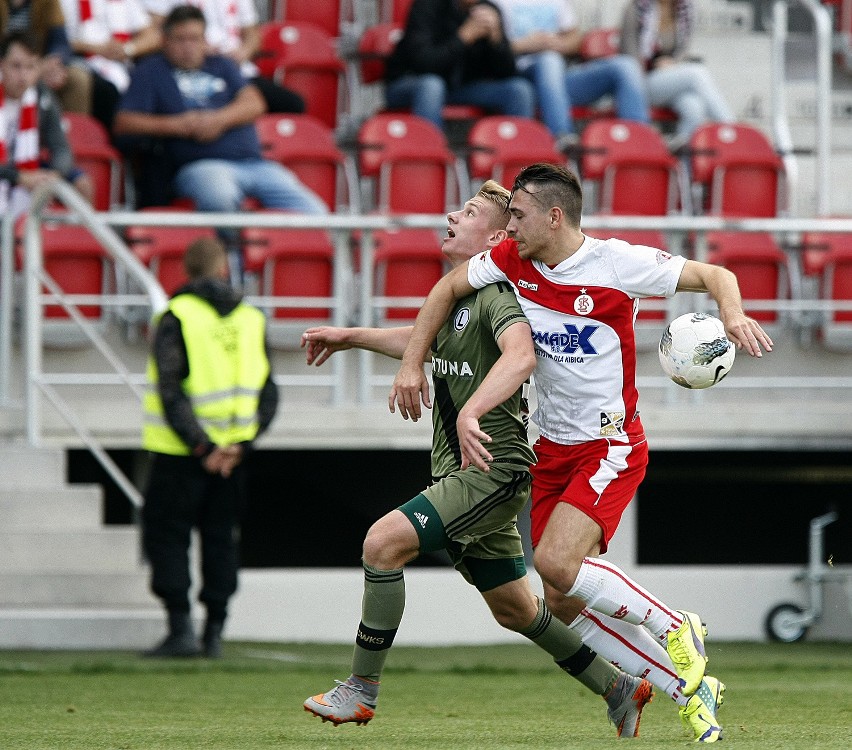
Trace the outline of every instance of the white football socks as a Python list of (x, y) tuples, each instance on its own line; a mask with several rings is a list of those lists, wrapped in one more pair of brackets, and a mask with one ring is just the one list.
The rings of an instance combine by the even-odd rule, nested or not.
[(583, 562), (573, 586), (565, 595), (579, 598), (586, 604), (586, 608), (628, 623), (642, 626), (655, 636), (661, 645), (665, 643), (667, 633), (678, 628), (682, 622), (680, 614), (668, 607), (631, 579), (616, 566), (597, 558), (586, 557)]
[(660, 643), (642, 627), (595, 612), (584, 610), (568, 627), (578, 634), (587, 646), (629, 674), (649, 680), (653, 685), (680, 705), (686, 705), (688, 699), (682, 692), (680, 683), (669, 655)]

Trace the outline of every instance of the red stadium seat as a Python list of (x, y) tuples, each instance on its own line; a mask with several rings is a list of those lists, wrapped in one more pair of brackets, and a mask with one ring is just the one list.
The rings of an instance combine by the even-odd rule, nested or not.
[[(202, 237), (216, 237), (215, 231), (208, 227), (128, 226), (125, 232), (125, 238), (130, 248), (139, 259), (157, 279), (166, 293), (170, 296), (188, 281), (183, 266), (183, 259), (186, 248), (193, 241)], [(145, 212), (154, 211), (169, 211), (184, 210), (176, 207), (152, 207), (141, 210)]]
[(295, 173), (300, 181), (322, 198), (332, 211), (344, 206), (353, 211), (357, 210), (356, 190), (351, 166), (336, 144), (333, 131), (322, 122), (308, 115), (265, 114), (255, 122), (264, 157), (280, 163)]
[[(374, 257), (374, 298), (410, 297), (423, 301), (431, 289), (447, 270), (446, 260), (441, 252), (437, 232), (427, 229), (402, 229), (375, 232), (374, 237), (375, 248)], [(376, 304), (376, 315), (379, 322), (392, 321), (412, 321), (416, 316), (420, 306), (390, 307), (390, 299), (383, 304)]]
[(74, 158), (75, 165), (87, 173), (92, 181), (94, 189), (92, 204), (96, 210), (107, 211), (121, 201), (123, 172), (121, 155), (111, 144), (108, 133), (102, 124), (95, 118), (85, 114), (68, 112), (63, 114), (62, 125)]
[(311, 23), (321, 28), (332, 37), (339, 37), (344, 3), (348, 4), (347, 0), (278, 0), (272, 3), (272, 11), (270, 18), (289, 23)]
[[(801, 239), (803, 266), (803, 271), (817, 278), (818, 297), (823, 301), (831, 301), (852, 302), (852, 233), (812, 232), (804, 232)], [(824, 345), (830, 349), (847, 352), (852, 350), (852, 310), (838, 310), (821, 315), (821, 334)]]
[(553, 135), (538, 121), (520, 117), (504, 116), (488, 116), (477, 121), (468, 133), (468, 144), (470, 151), (468, 166), (471, 179), (483, 181), (490, 178), (504, 185), (511, 185), (520, 170), (531, 163), (542, 162), (565, 165), (567, 159), (555, 148)]
[(620, 215), (665, 215), (673, 210), (676, 204), (677, 188), (676, 160), (669, 152), (659, 132), (649, 125), (625, 120), (599, 120), (588, 124), (581, 136), (581, 172), (583, 181), (595, 187), (596, 198), (588, 208), (591, 212)]
[[(42, 226), (42, 249), (44, 270), (64, 293), (76, 295), (101, 295), (114, 289), (108, 257), (98, 241), (85, 227), (68, 224), (45, 221)], [(83, 316), (92, 321), (105, 320), (105, 308), (96, 304), (76, 305)], [(44, 309), (44, 319), (57, 322), (69, 320), (70, 314), (60, 305), (47, 305)], [(17, 243), (17, 267), (23, 266), (22, 245)], [(16, 228), (17, 235), (21, 237), (24, 216), (20, 218)]]
[(776, 217), (783, 207), (784, 169), (782, 161), (764, 134), (751, 126), (740, 124), (711, 124), (698, 127), (690, 141), (692, 181), (701, 198), (696, 202), (707, 214), (730, 217)]
[(746, 312), (761, 323), (776, 323), (779, 319), (778, 311), (772, 309), (750, 307), (749, 302), (753, 300), (771, 301), (788, 298), (790, 293), (790, 274), (787, 257), (769, 233), (721, 232), (709, 232), (707, 236), (708, 262), (727, 268), (737, 276)]
[[(331, 300), (334, 289), (334, 251), (331, 239), (326, 231), (314, 229), (285, 229), (246, 227), (242, 231), (246, 271), (257, 273), (260, 293), (266, 296), (290, 298), (307, 297), (317, 297)], [(297, 303), (288, 305), (283, 299), (280, 305), (273, 308), (270, 314), (270, 323), (297, 323), (301, 326), (306, 321), (313, 323), (331, 323), (333, 309), (329, 306), (301, 306)]]
[(305, 100), (307, 113), (317, 118), (331, 128), (336, 128), (339, 112), (345, 108), (341, 100), (344, 90), (340, 83), (345, 67), (337, 52), (334, 39), (321, 28), (310, 23), (266, 23), (261, 30), (260, 56), (255, 61), (262, 75), (273, 78), (279, 83), (299, 93)]
[(370, 179), (374, 186), (373, 203), (378, 211), (397, 213), (444, 213), (451, 204), (458, 199), (458, 177), (455, 170), (455, 157), (449, 149), (444, 134), (428, 120), (412, 115), (384, 113), (375, 115), (363, 123), (357, 137), (359, 152), (359, 172), (362, 177)]

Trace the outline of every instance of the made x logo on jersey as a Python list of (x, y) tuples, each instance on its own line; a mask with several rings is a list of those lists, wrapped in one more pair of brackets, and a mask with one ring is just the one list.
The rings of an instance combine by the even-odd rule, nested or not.
[(565, 333), (534, 332), (533, 337), (535, 342), (542, 346), (546, 346), (554, 353), (576, 354), (578, 350), (585, 355), (592, 355), (598, 353), (591, 342), (591, 338), (599, 326), (595, 325), (587, 325), (580, 328), (573, 324), (564, 324)]

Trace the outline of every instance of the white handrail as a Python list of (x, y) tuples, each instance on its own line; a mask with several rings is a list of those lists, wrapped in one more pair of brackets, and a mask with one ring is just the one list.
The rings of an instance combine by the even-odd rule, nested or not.
[[(815, 191), (817, 216), (827, 216), (830, 212), (829, 190), (830, 184), (831, 140), (832, 40), (831, 18), (828, 9), (816, 0), (795, 0), (810, 13), (814, 21), (817, 50), (816, 55), (816, 180)], [(787, 39), (788, 13), (789, 0), (776, 0), (773, 6), (772, 43), (771, 55), (772, 95), (772, 123), (774, 140), (782, 155), (786, 168), (789, 190), (793, 192), (797, 183), (798, 170), (788, 123), (785, 87), (786, 75), (786, 61), (785, 46)]]

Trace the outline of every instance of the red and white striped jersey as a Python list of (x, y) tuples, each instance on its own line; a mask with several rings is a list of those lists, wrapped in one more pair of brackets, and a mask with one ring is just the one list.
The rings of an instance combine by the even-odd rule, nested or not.
[(538, 362), (534, 376), (538, 406), (533, 418), (542, 436), (560, 444), (573, 444), (604, 438), (624, 442), (643, 433), (637, 403), (634, 323), (640, 297), (673, 296), (686, 259), (646, 246), (631, 245), (618, 239), (601, 240), (586, 237), (578, 251), (552, 269), (541, 262), (519, 258), (515, 241), (511, 239), (469, 260), (468, 281), (477, 289), (502, 280), (511, 283), (532, 329)]

